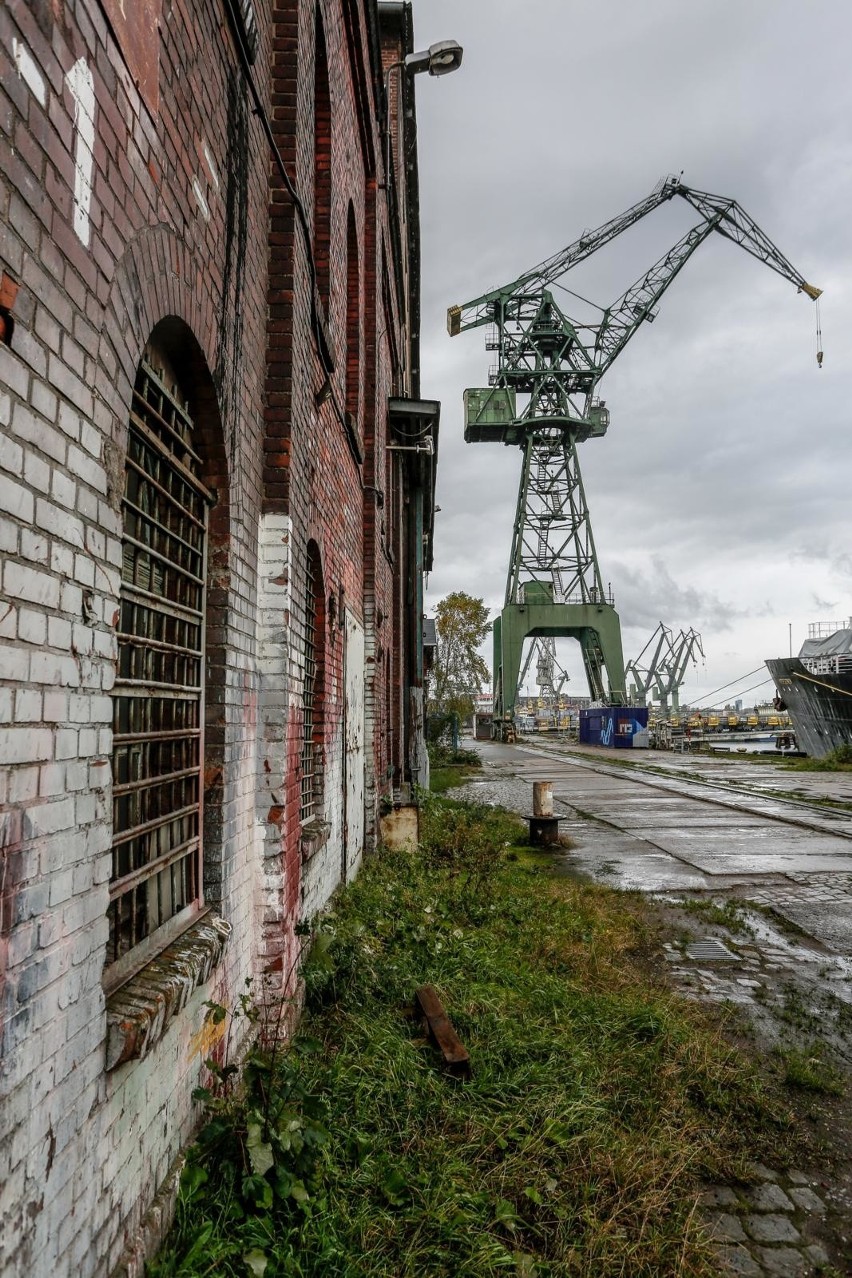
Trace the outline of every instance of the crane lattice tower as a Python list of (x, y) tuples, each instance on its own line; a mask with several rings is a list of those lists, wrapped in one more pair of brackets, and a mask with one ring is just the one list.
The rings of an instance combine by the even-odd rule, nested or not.
[[(465, 439), (469, 442), (500, 442), (521, 447), (523, 456), (504, 606), (494, 625), (494, 734), (502, 736), (513, 721), (524, 641), (529, 637), (574, 637), (579, 641), (592, 699), (622, 705), (626, 695), (620, 623), (610, 591), (603, 586), (577, 454), (577, 444), (606, 433), (610, 414), (598, 394), (600, 380), (643, 323), (653, 321), (660, 298), (701, 243), (715, 230), (790, 281), (815, 302), (821, 292), (806, 282), (735, 200), (692, 189), (672, 177), (663, 180), (648, 197), (510, 283), (447, 311), (450, 336), (478, 326), (490, 326), (486, 346), (498, 354), (487, 388), (465, 391)], [(548, 287), (655, 209), (678, 195), (699, 212), (701, 220), (612, 304), (595, 324), (577, 323), (561, 311)], [(530, 397), (519, 414), (517, 395)]]

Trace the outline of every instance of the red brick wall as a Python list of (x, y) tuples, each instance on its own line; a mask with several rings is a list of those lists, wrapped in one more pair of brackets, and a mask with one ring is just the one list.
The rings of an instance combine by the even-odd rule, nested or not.
[[(14, 0), (0, 7), (0, 267), (18, 284), (11, 346), (0, 346), (0, 564), (3, 604), (0, 608), (0, 880), (4, 882), (0, 1038), (4, 1091), (0, 1137), (0, 1264), (36, 1273), (106, 1274), (133, 1240), (133, 1231), (198, 1119), (190, 1097), (211, 1044), (203, 1040), (204, 997), (233, 1001), (254, 966), (258, 937), (254, 888), (257, 532), (262, 488), (262, 413), (265, 374), (268, 150), (243, 89), (223, 8), (201, 0), (165, 5), (161, 24), (145, 34), (158, 65), (159, 107), (153, 115), (134, 85), (116, 40), (96, 0)], [(111, 841), (111, 697), (115, 667), (123, 473), (132, 382), (151, 331), (168, 318), (160, 333), (181, 371), (217, 500), (211, 523), (208, 740), (209, 896), (235, 927), (223, 960), (146, 1058), (105, 1073), (107, 1014), (102, 986)], [(92, 172), (85, 238), (75, 230), (76, 173), (81, 160)], [(260, 83), (269, 59), (269, 23), (261, 21)], [(91, 82), (94, 110), (82, 118), (85, 84)], [(78, 104), (67, 78), (77, 67)], [(89, 131), (91, 151), (81, 156), (80, 139)]]
[[(365, 7), (354, 3), (303, 1), (276, 5), (272, 94), (276, 140), (283, 156), (290, 158), (311, 236), (304, 235), (286, 197), (273, 190), (269, 309), (269, 365), (265, 483), (266, 510), (286, 512), (291, 521), (293, 585), (290, 617), (293, 679), (299, 681), (300, 606), (307, 540), (313, 538), (319, 546), (327, 592), (337, 594), (367, 631), (368, 827), (372, 830), (377, 797), (388, 789), (387, 697), (385, 651), (394, 646), (393, 572), (401, 563), (394, 555), (385, 462), (386, 402), (392, 388), (389, 342), (377, 340), (377, 319), (385, 320), (379, 257), (394, 265), (383, 171), (383, 143), (377, 119), (377, 88), (371, 71)], [(286, 883), (295, 885), (300, 831), (296, 820), (301, 729), (299, 705), (290, 707), (287, 750), (270, 724), (268, 765), (286, 788), (282, 833), (290, 871)], [(325, 715), (330, 746), (341, 719), (342, 644), (328, 644)], [(325, 326), (333, 366), (329, 369), (310, 321), (311, 268), (307, 239), (313, 247), (320, 320)], [(324, 112), (324, 72), (315, 75), (317, 30), (321, 30), (329, 73), (328, 121), (312, 116), (318, 100)], [(353, 329), (360, 329), (358, 368), (348, 366)], [(340, 853), (331, 849), (325, 873), (330, 886)], [(330, 170), (315, 152), (317, 138), (322, 151), (330, 139)], [(343, 414), (357, 405), (350, 439)], [(297, 70), (295, 93), (290, 80), (295, 58)], [(325, 239), (316, 228), (328, 227), (327, 264)], [(317, 898), (301, 883), (309, 905)], [(395, 348), (404, 347), (404, 335), (396, 333)], [(328, 784), (343, 784), (331, 773)]]
[[(232, 1005), (258, 967), (288, 976), (296, 954), (294, 922), (319, 907), (362, 849), (344, 847), (344, 713), (366, 715), (366, 828), (372, 832), (378, 800), (401, 765), (400, 700), (390, 687), (399, 680), (403, 502), (385, 455), (387, 397), (406, 390), (405, 292), (384, 187), (380, 76), (371, 64), (372, 0), (319, 0), (328, 62), (328, 164), (314, 164), (314, 0), (254, 0), (261, 41), (253, 73), (304, 211), (305, 236), (241, 77), (224, 2), (153, 0), (124, 6), (145, 69), (143, 99), (119, 43), (97, 0), (8, 0), (0, 9), (0, 269), (16, 285), (11, 346), (0, 344), (0, 1009), (0, 1054), (7, 1093), (0, 1114), (0, 1256), (34, 1273), (101, 1275), (138, 1252), (136, 1227), (200, 1116), (189, 1098), (217, 1044), (203, 1018), (206, 998)], [(111, 857), (111, 724), (121, 552), (121, 498), (131, 392), (137, 366), (153, 330), (188, 391), (215, 504), (208, 569), (206, 819), (208, 900), (233, 926), (224, 958), (130, 1062), (106, 1071), (110, 1024), (102, 984)], [(318, 544), (324, 584), (323, 765), (328, 830), (307, 849), (298, 823), (305, 568), (309, 539)], [(359, 704), (345, 707), (341, 609), (365, 643), (366, 673), (346, 678)], [(312, 307), (309, 245), (315, 242), (316, 173), (327, 226), (319, 304)], [(359, 364), (346, 361), (358, 330)]]

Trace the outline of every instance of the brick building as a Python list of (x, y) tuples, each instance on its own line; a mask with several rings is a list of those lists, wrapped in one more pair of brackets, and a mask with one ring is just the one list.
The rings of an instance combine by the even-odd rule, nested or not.
[(200, 1117), (191, 1099), (209, 1056), (223, 1050), (219, 1028), (204, 1020), (206, 999), (233, 1006), (247, 978), (263, 973), (292, 995), (296, 923), (314, 915), (376, 842), (380, 803), (422, 776), (422, 571), (430, 558), (438, 405), (420, 400), (416, 143), (413, 86), (400, 61), (413, 49), (410, 4), (355, 0), (10, 0), (0, 8), (0, 938), (0, 1272), (33, 1275), (137, 1273), (167, 1211), (176, 1161)]

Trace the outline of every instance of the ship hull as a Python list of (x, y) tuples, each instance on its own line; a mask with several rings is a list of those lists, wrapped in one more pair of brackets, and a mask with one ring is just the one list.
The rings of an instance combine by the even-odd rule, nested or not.
[(813, 758), (823, 758), (839, 746), (852, 744), (852, 673), (812, 675), (798, 658), (767, 660), (766, 665), (790, 716), (799, 747)]

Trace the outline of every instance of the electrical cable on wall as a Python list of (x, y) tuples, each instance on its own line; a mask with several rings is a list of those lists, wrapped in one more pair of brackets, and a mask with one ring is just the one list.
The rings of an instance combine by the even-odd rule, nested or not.
[(338, 402), (332, 381), (334, 371), (320, 317), (318, 301), (318, 279), (311, 232), (306, 211), (283, 160), (251, 70), (251, 59), (243, 37), (241, 20), (235, 6), (237, 0), (224, 0), (236, 46), (243, 78), (248, 87), (254, 106), (254, 113), (260, 121), (279, 173), (295, 208), (305, 248), (311, 283), (311, 326), (318, 354), (326, 381), (327, 392), (356, 464), (360, 466), (362, 459), (360, 445), (347, 417)]

